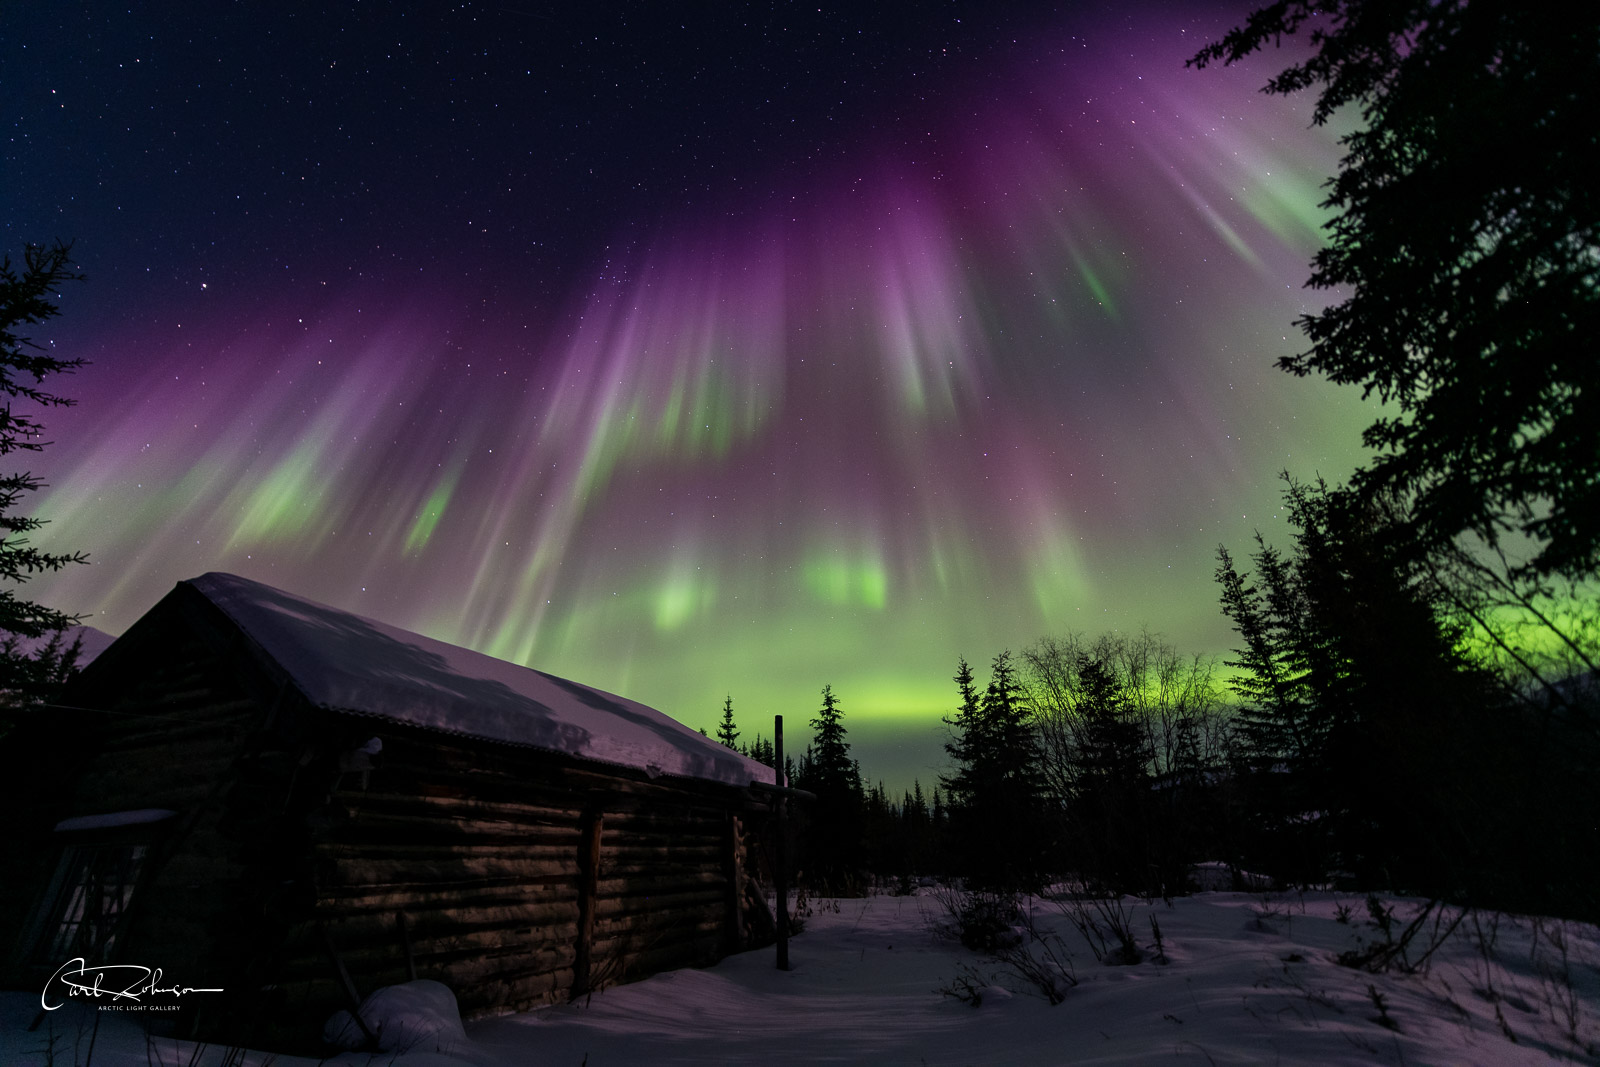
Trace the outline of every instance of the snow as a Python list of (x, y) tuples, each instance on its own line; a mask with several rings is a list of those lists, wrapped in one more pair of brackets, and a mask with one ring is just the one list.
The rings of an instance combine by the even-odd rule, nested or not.
[[(771, 948), (729, 957), (713, 968), (680, 970), (604, 991), (576, 1004), (470, 1022), (460, 1043), (391, 1053), (345, 1052), (326, 1062), (344, 1067), (543, 1067), (760, 1063), (774, 1067), (822, 1063), (899, 1064), (1533, 1064), (1594, 1061), (1600, 1041), (1600, 931), (1577, 924), (1510, 916), (1463, 923), (1433, 958), (1427, 973), (1375, 975), (1338, 965), (1332, 957), (1376, 936), (1362, 900), (1323, 893), (1270, 896), (1215, 891), (1164, 903), (1126, 900), (1147, 959), (1131, 966), (1100, 964), (1053, 902), (1034, 901), (1034, 928), (1058, 936), (1078, 983), (1053, 1007), (1009, 969), (936, 934), (946, 915), (936, 890), (914, 896), (812, 901), (804, 932), (791, 941), (792, 971), (776, 971)], [(38, 1010), (38, 993), (0, 996), (0, 1063), (42, 1067), (53, 1034), (55, 1064), (85, 1064), (93, 1017), (81, 1003), (69, 1004), (36, 1033), (22, 1032)], [(154, 1063), (216, 1066), (235, 1050), (143, 1036), (130, 1014), (103, 1012), (92, 1062), (99, 1067)], [(310, 1067), (317, 1060), (252, 1052), (235, 1061), (241, 1067)], [(942, 993), (965, 974), (983, 995), (977, 1008)], [(1168, 963), (1153, 962), (1151, 917), (1159, 924)], [(1390, 899), (1401, 921), (1416, 912), (1418, 901)], [(438, 1008), (396, 1014), (449, 1018)], [(1347, 923), (1337, 921), (1341, 906), (1354, 908)]]
[[(385, 1052), (449, 1052), (466, 1047), (467, 1039), (459, 1015), (455, 994), (442, 983), (424, 979), (379, 989), (361, 1002), (360, 1015), (368, 1031), (375, 1036), (378, 1050)], [(324, 1030), (324, 1040), (334, 1047), (353, 1050), (364, 1048), (366, 1037), (349, 1011), (340, 1011), (329, 1020)]]
[(521, 745), (645, 771), (649, 776), (672, 775), (746, 786), (753, 781), (771, 781), (772, 771), (644, 704), (310, 601), (257, 582), (227, 574), (209, 573), (185, 583), (212, 602), (288, 673), (301, 693), (314, 705), (345, 713), (371, 716), (456, 734)]
[(177, 813), (169, 809), (152, 808), (130, 810), (64, 819), (55, 825), (54, 832), (66, 832), (107, 829), (158, 822), (172, 817)]

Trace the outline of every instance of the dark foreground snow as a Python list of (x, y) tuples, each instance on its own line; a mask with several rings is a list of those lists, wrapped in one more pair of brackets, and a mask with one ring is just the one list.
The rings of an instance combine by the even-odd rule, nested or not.
[[(416, 1017), (386, 1020), (418, 1036), (407, 1051), (345, 1052), (325, 1063), (371, 1067), (712, 1065), (717, 1064), (1504, 1064), (1594, 1061), (1600, 1043), (1600, 934), (1593, 927), (1521, 917), (1464, 921), (1420, 974), (1369, 974), (1334, 963), (1335, 954), (1377, 937), (1360, 897), (1205, 893), (1166, 904), (1125, 901), (1148, 957), (1157, 920), (1168, 963), (1098, 964), (1081, 935), (1052, 902), (1035, 902), (1035, 929), (1058, 936), (1077, 981), (1053, 1007), (1014, 971), (934, 933), (947, 916), (937, 895), (817, 901), (791, 948), (792, 971), (777, 972), (771, 949), (733, 957), (710, 969), (673, 972), (597, 994), (584, 1003), (468, 1023), (463, 1040), (438, 996), (381, 998), (390, 1005), (413, 1005)], [(0, 1061), (8, 1065), (89, 1064), (93, 1014), (76, 1004), (52, 1013), (47, 1025), (26, 1033), (40, 1002), (35, 994), (12, 993), (0, 999)], [(302, 1067), (319, 1061), (145, 1038), (132, 1015), (104, 1011), (92, 1041), (95, 1067), (146, 1067), (151, 1064)], [(976, 1008), (940, 990), (973, 988), (982, 1000)], [(1417, 910), (1417, 901), (1390, 901), (1402, 922)], [(1337, 921), (1340, 905), (1351, 906), (1348, 924)]]

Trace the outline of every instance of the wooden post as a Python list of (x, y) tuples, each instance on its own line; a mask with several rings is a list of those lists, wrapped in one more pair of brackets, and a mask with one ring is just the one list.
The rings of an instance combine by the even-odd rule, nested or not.
[(377, 1038), (361, 1014), (361, 998), (344, 962), (338, 951), (326, 926), (318, 922), (317, 926), (325, 951), (333, 963), (336, 974), (346, 996), (349, 1012), (363, 1035), (368, 1051), (378, 1051)]
[[(776, 963), (777, 969), (789, 971), (788, 942), (789, 926), (787, 900), (787, 841), (786, 796), (781, 791), (776, 797), (776, 837), (774, 878), (776, 894), (777, 958)], [(783, 715), (776, 715), (774, 728), (775, 786), (780, 790), (785, 790), (783, 744)]]
[(728, 884), (725, 945), (725, 951), (736, 952), (745, 948), (744, 923), (744, 875), (742, 822), (737, 814), (729, 812), (725, 823), (728, 836), (725, 859)]
[(398, 911), (397, 916), (397, 923), (403, 946), (409, 981), (418, 981), (418, 976), (413, 947), (407, 918), (404, 911)]
[(596, 916), (603, 817), (603, 812), (597, 808), (592, 808), (585, 814), (579, 851), (579, 899), (578, 938), (575, 951), (574, 978), (570, 999), (574, 1001), (579, 997), (591, 992), (593, 935)]

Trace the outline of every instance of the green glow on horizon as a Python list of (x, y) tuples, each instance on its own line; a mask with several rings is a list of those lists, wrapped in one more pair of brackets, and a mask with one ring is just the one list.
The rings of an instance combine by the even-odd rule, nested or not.
[[(910, 678), (877, 677), (848, 679), (834, 686), (843, 707), (851, 718), (872, 723), (885, 722), (936, 721), (953, 713), (958, 698), (954, 683), (925, 678)], [(952, 660), (946, 673), (954, 675), (957, 664)], [(981, 666), (974, 669), (981, 674)]]

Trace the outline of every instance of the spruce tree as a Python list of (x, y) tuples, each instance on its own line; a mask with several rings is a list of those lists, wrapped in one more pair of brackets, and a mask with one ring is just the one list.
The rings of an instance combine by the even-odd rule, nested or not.
[(1008, 651), (999, 653), (991, 664), (991, 681), (980, 699), (969, 664), (961, 658), (955, 677), (962, 704), (946, 722), (953, 729), (945, 749), (956, 763), (951, 773), (940, 778), (948, 794), (954, 860), (971, 886), (1012, 891), (1037, 885), (1045, 869), (1049, 846), (1047, 822), (1044, 817), (1040, 750), (1030, 711)]
[(1083, 720), (1078, 793), (1073, 806), (1077, 866), (1084, 874), (1114, 892), (1167, 893), (1174, 887), (1162, 884), (1152, 847), (1151, 752), (1148, 735), (1140, 721), (1132, 699), (1110, 665), (1097, 657), (1082, 652), (1076, 670), (1079, 686), (1079, 710)]
[[(1487, 842), (1489, 831), (1526, 838), (1529, 831), (1506, 831), (1527, 785), (1498, 795), (1487, 784), (1506, 779), (1507, 751), (1519, 747), (1504, 726), (1508, 716), (1485, 674), (1471, 663), (1436, 601), (1437, 591), (1411, 577), (1404, 550), (1395, 550), (1396, 528), (1385, 515), (1348, 492), (1290, 482), (1284, 498), (1295, 533), (1294, 553), (1286, 556), (1262, 546), (1254, 558), (1268, 592), (1255, 595), (1224, 553), (1218, 573), (1225, 612), (1247, 644), (1234, 663), (1245, 670), (1235, 688), (1247, 701), (1240, 728), (1258, 762), (1243, 769), (1248, 822), (1259, 828), (1253, 861), (1292, 881), (1322, 881), (1334, 870), (1370, 885), (1397, 883), (1450, 891), (1508, 880), (1489, 870), (1503, 865)], [(1521, 823), (1549, 823), (1552, 818), (1523, 816)]]
[(950, 729), (944, 748), (954, 762), (952, 773), (940, 777), (948, 803), (958, 806), (967, 803), (977, 788), (976, 777), (979, 773), (979, 757), (989, 748), (972, 670), (964, 657), (959, 657), (957, 674), (952, 678), (957, 684), (960, 703), (954, 715), (943, 720)]
[(829, 684), (822, 689), (822, 707), (811, 721), (813, 736), (807, 751), (805, 788), (817, 795), (812, 812), (811, 858), (812, 871), (819, 884), (840, 892), (853, 889), (861, 857), (863, 811), (865, 799), (857, 764), (850, 756), (840, 703)]
[(1600, 7), (1504, 0), (1274, 0), (1189, 62), (1235, 62), (1304, 28), (1310, 47), (1264, 87), (1270, 94), (1318, 93), (1311, 121), (1319, 126), (1338, 113), (1354, 120), (1324, 206), (1335, 212), (1307, 285), (1336, 293), (1338, 298), (1299, 320), (1311, 347), (1278, 363), (1295, 375), (1318, 374), (1376, 395), (1385, 404), (1363, 437), (1376, 456), (1352, 483), (1367, 507), (1401, 496), (1414, 502), (1393, 528), (1390, 548), (1436, 549), (1469, 531), (1491, 545), (1525, 535), (1533, 573), (1583, 577), (1600, 568), (1600, 418), (1596, 418), (1594, 338), (1600, 334), (1600, 197), (1595, 196), (1594, 160), (1600, 151)]
[[(15, 411), (11, 401), (22, 400), (41, 407), (65, 407), (75, 402), (42, 387), (48, 377), (71, 372), (84, 365), (83, 359), (60, 359), (21, 331), (59, 315), (53, 293), (63, 282), (83, 280), (71, 267), (69, 246), (58, 243), (50, 247), (27, 245), (20, 272), (7, 255), (0, 263), (0, 388), (9, 398), (0, 409), (0, 454), (43, 449), (42, 426), (33, 416)], [(10, 708), (5, 721), (0, 721), (0, 735), (17, 710), (48, 698), (73, 671), (78, 643), (64, 641), (60, 634), (79, 618), (20, 598), (12, 587), (0, 587), (0, 703)], [(30, 544), (27, 535), (43, 526), (45, 520), (17, 513), (22, 496), (44, 486), (33, 473), (21, 472), (0, 476), (0, 580), (19, 585), (36, 574), (87, 561), (83, 553), (49, 553)]]
[(1293, 767), (1316, 759), (1317, 749), (1305, 671), (1309, 659), (1303, 647), (1306, 633), (1304, 605), (1293, 589), (1297, 582), (1295, 571), (1257, 535), (1258, 551), (1251, 557), (1267, 584), (1266, 593), (1237, 570), (1227, 547), (1219, 547), (1216, 580), (1221, 587), (1222, 610), (1245, 643), (1225, 665), (1240, 671), (1227, 683), (1243, 700), (1236, 719), (1239, 743), (1238, 754), (1252, 772), (1268, 772), (1275, 766)]
[(861, 794), (861, 787), (855, 764), (849, 754), (849, 746), (838, 699), (828, 684), (822, 689), (822, 707), (810, 723), (813, 733), (810, 754), (812, 773), (811, 780), (816, 789), (832, 792)]
[(738, 750), (737, 740), (739, 733), (734, 722), (731, 695), (725, 698), (721, 722), (718, 728), (717, 739), (727, 747)]

